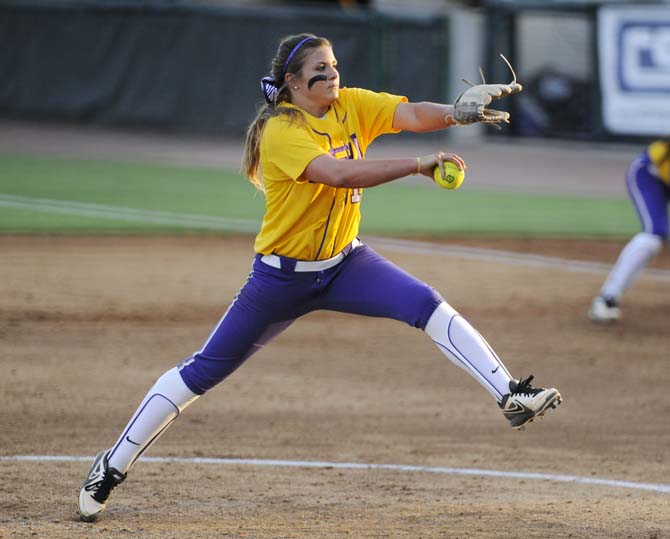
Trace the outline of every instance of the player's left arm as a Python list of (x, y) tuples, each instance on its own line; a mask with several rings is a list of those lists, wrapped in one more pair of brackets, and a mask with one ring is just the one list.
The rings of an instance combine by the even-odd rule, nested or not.
[(401, 102), (396, 106), (393, 122), (393, 129), (420, 133), (434, 131), (451, 127), (457, 124), (454, 118), (454, 110), (453, 105), (428, 102), (418, 102), (414, 103), (406, 102)]

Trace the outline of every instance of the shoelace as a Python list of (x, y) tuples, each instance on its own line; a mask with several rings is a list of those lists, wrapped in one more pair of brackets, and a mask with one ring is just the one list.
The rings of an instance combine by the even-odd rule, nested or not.
[(117, 479), (112, 471), (108, 469), (105, 474), (102, 480), (94, 484), (93, 487), (94, 491), (93, 498), (100, 503), (106, 502), (110, 495), (112, 490), (123, 480), (123, 477)]
[(511, 391), (512, 394), (521, 394), (530, 396), (535, 395), (542, 390), (539, 388), (534, 388), (530, 385), (532, 380), (535, 378), (531, 374), (528, 378), (520, 380)]
[(617, 300), (611, 297), (603, 297), (604, 302), (607, 307), (610, 308), (614, 308), (618, 307), (618, 303)]

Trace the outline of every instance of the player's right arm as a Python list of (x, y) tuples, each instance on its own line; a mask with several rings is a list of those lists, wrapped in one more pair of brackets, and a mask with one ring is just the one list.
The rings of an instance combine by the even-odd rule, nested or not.
[[(311, 131), (303, 122), (277, 117), (269, 120), (265, 128), (261, 145), (261, 166), (270, 171), (270, 164), (281, 170), (285, 176), (294, 180), (309, 181), (338, 188), (366, 188), (386, 183), (413, 174), (420, 173), (432, 179), (433, 169), (443, 160), (454, 162), (459, 168), (464, 169), (463, 160), (455, 154), (439, 152), (418, 158), (380, 159), (337, 159), (324, 148), (315, 142)], [(376, 121), (369, 121), (374, 126), (367, 129), (374, 132), (389, 132), (393, 116), (387, 113), (384, 121), (379, 120), (379, 114), (373, 115)], [(389, 97), (382, 97), (382, 101), (391, 112), (397, 105), (396, 100)], [(370, 91), (363, 96), (376, 95)]]
[(325, 184), (333, 187), (362, 188), (377, 186), (416, 173), (432, 178), (433, 169), (442, 161), (451, 161), (463, 170), (465, 166), (463, 159), (457, 155), (450, 153), (439, 152), (418, 158), (383, 159), (341, 160), (326, 154), (321, 155), (313, 159), (304, 170), (303, 176), (313, 182)]

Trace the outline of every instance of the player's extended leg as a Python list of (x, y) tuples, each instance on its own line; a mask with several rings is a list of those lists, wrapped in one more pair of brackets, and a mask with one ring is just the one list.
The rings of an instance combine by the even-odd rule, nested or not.
[(472, 376), (500, 403), (509, 390), (509, 383), (514, 380), (507, 369), (490, 346), (475, 328), (450, 305), (446, 302), (442, 302), (434, 311), (425, 327), (425, 331), (437, 346), (453, 363), (467, 371)]
[[(150, 389), (113, 447), (102, 451), (97, 455), (79, 495), (78, 502), (78, 510), (81, 520), (92, 522), (103, 512), (113, 489), (122, 482), (137, 459), (149, 449), (177, 418), (183, 410), (202, 395), (193, 392), (186, 384), (180, 369), (194, 362), (194, 358), (190, 358), (163, 374)], [(220, 377), (224, 370), (228, 375), (244, 361), (287, 327), (293, 321), (271, 324), (267, 329), (253, 344), (245, 356), (229, 362), (228, 365), (220, 364), (217, 369)]]
[(113, 447), (98, 453), (79, 495), (78, 508), (80, 518), (85, 521), (94, 521), (104, 509), (113, 489), (125, 479), (128, 471), (135, 462), (167, 429), (184, 409), (209, 389), (224, 379), (259, 349), (289, 326), (294, 319), (278, 320), (290, 306), (295, 289), (288, 293), (274, 282), (272, 275), (264, 275), (262, 266), (259, 271), (253, 272), (244, 286), (210, 335), (202, 349), (192, 357), (162, 375), (151, 388)]
[(139, 456), (164, 432), (177, 417), (181, 411), (199, 397), (184, 384), (177, 368), (173, 368), (162, 375), (148, 392), (116, 443), (112, 448), (101, 451), (96, 457), (78, 497), (78, 509), (81, 520), (93, 522), (104, 509), (113, 489), (125, 480), (128, 470)]
[(642, 226), (642, 231), (634, 236), (623, 248), (597, 296), (593, 300), (588, 314), (590, 319), (597, 322), (610, 322), (620, 318), (619, 303), (624, 292), (629, 289), (652, 258), (658, 253), (668, 236), (668, 223), (667, 206), (669, 194), (667, 186), (648, 172), (648, 161), (644, 156), (634, 160), (629, 168), (627, 178), (628, 191)]
[(531, 386), (532, 376), (524, 380), (514, 380), (503, 363), (488, 343), (471, 324), (447, 303), (443, 302), (436, 308), (425, 327), (425, 331), (442, 352), (454, 363), (470, 374), (494, 397), (513, 428), (520, 429), (536, 417), (542, 417), (548, 409), (556, 407), (562, 400), (560, 393), (554, 388), (536, 388)]
[(365, 245), (355, 250), (341, 265), (336, 276), (328, 283), (329, 276), (325, 274), (321, 280), (326, 284), (325, 292), (320, 298), (319, 308), (355, 313), (370, 316), (380, 316), (399, 320), (426, 331), (441, 351), (453, 362), (474, 377), (497, 401), (514, 428), (520, 428), (526, 423), (560, 402), (561, 396), (556, 389), (531, 388), (529, 379), (517, 381), (512, 378), (506, 368), (484, 338), (432, 288), (379, 255)]

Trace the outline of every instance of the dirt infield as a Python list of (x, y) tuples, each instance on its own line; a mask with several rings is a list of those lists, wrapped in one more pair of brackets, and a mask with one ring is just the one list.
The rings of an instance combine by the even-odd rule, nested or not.
[[(408, 254), (380, 247), (382, 253), (431, 284), (476, 325), (516, 376), (535, 374), (538, 382), (560, 388), (565, 404), (521, 433), (512, 431), (486, 392), (442, 355), (422, 333), (396, 322), (321, 312), (304, 317), (217, 388), (192, 405), (147, 456), (233, 459), (226, 462), (140, 462), (112, 499), (107, 514), (96, 524), (83, 524), (76, 519), (76, 495), (95, 452), (111, 444), (155, 378), (200, 346), (247, 275), (252, 255), (251, 237), (0, 237), (0, 355), (4, 367), (0, 382), (0, 538), (296, 538), (478, 538), (670, 538), (668, 392), (668, 282), (643, 277), (625, 299), (623, 320), (615, 326), (594, 326), (585, 319), (588, 302), (603, 280), (605, 271), (576, 272), (569, 265), (533, 267), (422, 251)], [(625, 196), (622, 173), (637, 147), (509, 144), (450, 145), (468, 159), (472, 184), (481, 188), (596, 196)], [(240, 160), (240, 141), (205, 141), (85, 128), (0, 123), (0, 152), (238, 167)], [(587, 261), (613, 262), (624, 241), (592, 242), (468, 238), (449, 242)], [(403, 144), (374, 148), (379, 156), (424, 152), (427, 143)], [(410, 469), (338, 468), (338, 463), (407, 465)], [(18, 455), (87, 458), (80, 460), (15, 460)], [(670, 271), (670, 257), (665, 251), (652, 266)], [(287, 465), (298, 461), (323, 462), (313, 467)]]
[[(594, 326), (585, 319), (586, 308), (605, 275), (422, 254), (379, 251), (440, 290), (486, 337), (516, 376), (534, 373), (538, 383), (556, 385), (564, 395), (564, 405), (523, 432), (513, 432), (485, 391), (444, 357), (421, 332), (392, 321), (320, 312), (303, 318), (218, 387), (194, 404), (150, 451), (149, 456), (393, 464), (578, 476), (586, 482), (422, 471), (274, 465), (140, 462), (113, 497), (107, 514), (95, 525), (76, 520), (76, 496), (89, 462), (0, 460), (0, 537), (89, 538), (483, 538), (670, 538), (670, 493), (641, 489), (642, 483), (668, 485), (669, 387), (668, 283), (643, 277), (625, 299), (623, 320), (615, 326)], [(0, 455), (89, 456), (111, 444), (154, 379), (200, 346), (247, 275), (252, 255), (251, 237), (0, 237), (0, 355), (4, 366), (0, 384)], [(611, 263), (623, 242), (596, 243), (469, 240), (477, 245)], [(666, 252), (654, 263), (657, 268), (670, 270), (670, 258)], [(595, 483), (597, 479), (626, 481), (632, 484)]]

